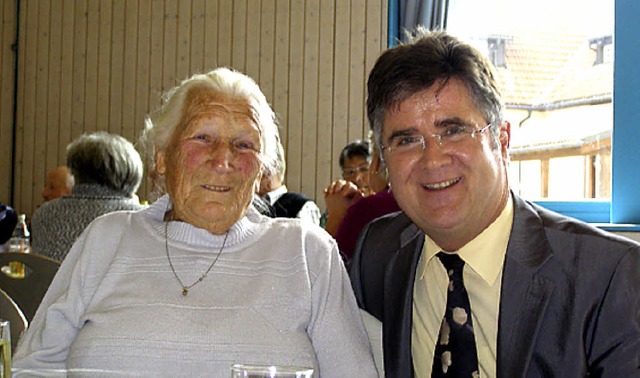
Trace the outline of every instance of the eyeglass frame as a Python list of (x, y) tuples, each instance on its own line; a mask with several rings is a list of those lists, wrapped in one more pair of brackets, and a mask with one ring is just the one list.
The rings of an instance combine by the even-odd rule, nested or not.
[[(349, 177), (354, 177), (357, 173), (364, 174), (368, 172), (369, 170), (370, 163), (365, 166), (364, 164), (351, 168), (342, 169), (342, 175), (344, 179), (351, 178)], [(345, 174), (347, 170), (353, 170), (353, 172), (349, 174)]]
[[(403, 136), (410, 138), (415, 138), (417, 143), (418, 140), (422, 146), (422, 151), (426, 150), (426, 138), (436, 138), (436, 142), (439, 147), (443, 147), (443, 136), (446, 137), (449, 131), (455, 128), (450, 128), (441, 133), (436, 133), (425, 136), (421, 135), (407, 136)], [(476, 129), (470, 126), (461, 125), (459, 128), (463, 128), (466, 130), (460, 132), (459, 134), (469, 135), (472, 139), (476, 139), (476, 135), (482, 133), (491, 127), (495, 122), (491, 122), (480, 129)], [(384, 151), (393, 155), (394, 151), (396, 151), (402, 146), (393, 147), (389, 146), (381, 145), (381, 151)], [(406, 150), (408, 151), (411, 150), (413, 146), (412, 146)], [(473, 128), (474, 129), (470, 131), (466, 129)], [(448, 136), (459, 135), (457, 134), (452, 134)], [(460, 140), (463, 140), (467, 137), (465, 136)], [(446, 146), (446, 138), (444, 143)]]

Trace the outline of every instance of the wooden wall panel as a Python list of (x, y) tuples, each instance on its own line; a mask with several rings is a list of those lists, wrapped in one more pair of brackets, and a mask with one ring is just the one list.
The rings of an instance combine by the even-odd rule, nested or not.
[(334, 54), (335, 41), (334, 37), (336, 20), (335, 15), (335, 3), (323, 0), (320, 4), (320, 13), (318, 65), (318, 99), (317, 124), (317, 140), (318, 148), (316, 154), (316, 184), (315, 197), (318, 203), (324, 207), (323, 191), (329, 183), (339, 175), (338, 165), (336, 159), (337, 155), (333, 151), (333, 112)]
[(301, 142), (302, 130), (303, 96), (303, 72), (304, 50), (304, 22), (305, 4), (304, 0), (292, 0), (291, 3), (290, 35), (289, 49), (289, 91), (287, 115), (287, 121), (283, 130), (285, 133), (282, 138), (287, 158), (287, 168), (286, 179), (289, 190), (299, 190), (301, 187), (301, 161), (302, 149)]
[[(322, 190), (333, 180), (339, 178), (338, 153), (348, 141), (365, 136), (368, 129), (365, 116), (365, 86), (367, 74), (385, 44), (387, 0), (62, 0), (55, 2), (20, 0), (20, 14), (16, 16), (15, 1), (4, 0), (0, 9), (2, 18), (0, 64), (2, 75), (0, 99), (0, 169), (7, 171), (12, 163), (16, 179), (10, 183), (0, 183), (0, 200), (11, 204), (10, 191), (14, 190), (13, 205), (30, 216), (41, 201), (40, 195), (47, 171), (64, 162), (67, 143), (83, 133), (104, 130), (120, 134), (135, 143), (143, 132), (145, 116), (161, 104), (161, 95), (188, 76), (220, 66), (229, 66), (247, 73), (258, 82), (277, 113), (288, 163), (286, 183), (291, 190), (304, 192), (324, 208)], [(17, 88), (13, 88), (13, 55), (11, 45), (16, 37), (17, 16), (19, 19)], [(17, 96), (15, 145), (10, 144), (13, 137), (13, 93)], [(145, 182), (138, 192), (142, 200), (149, 199), (150, 185)], [(11, 162), (11, 147), (16, 149), (16, 158)]]
[[(15, 199), (14, 206), (19, 212), (27, 212), (26, 207), (32, 202), (33, 190), (37, 183), (34, 179), (34, 169), (33, 160), (35, 146), (35, 133), (36, 93), (41, 88), (36, 88), (36, 82), (38, 53), (37, 48), (38, 22), (38, 2), (21, 3), (20, 14), (20, 23), (21, 27), (28, 23), (33, 26), (29, 34), (19, 33), (19, 62), (21, 62), (18, 73), (18, 94), (17, 103), (18, 107), (15, 149), (16, 153), (14, 165), (16, 185), (14, 192)], [(46, 83), (42, 86), (46, 89)]]
[[(44, 144), (45, 154), (41, 164), (43, 172), (47, 172), (46, 161), (57, 161), (60, 147), (59, 132), (61, 128), (60, 117), (61, 104), (60, 99), (62, 60), (62, 6), (52, 6), (49, 12), (50, 17), (49, 40), (49, 57), (48, 72), (49, 78), (47, 92), (47, 106), (44, 112), (42, 122), (46, 122), (46, 130)], [(36, 190), (36, 195), (41, 195)]]
[(259, 75), (253, 76), (260, 84), (262, 90), (271, 103), (274, 96), (273, 87), (274, 89), (274, 75), (275, 53), (275, 42), (274, 38), (275, 32), (275, 18), (276, 0), (261, 0), (260, 25), (259, 37), (260, 43), (260, 53), (258, 57), (259, 67)]
[(126, 18), (124, 1), (114, 1), (111, 10), (112, 15), (111, 34), (110, 41), (106, 41), (111, 45), (110, 63), (109, 68), (109, 82), (107, 95), (108, 123), (108, 128), (109, 132), (119, 134), (131, 140), (133, 136), (125, 134), (123, 127), (123, 114), (125, 110), (124, 95), (124, 76), (126, 71), (124, 67), (125, 29)]
[(190, 68), (189, 72), (194, 73), (199, 73), (203, 71), (204, 63), (204, 50), (205, 15), (206, 11), (205, 0), (192, 0), (191, 19), (191, 35), (186, 39), (190, 50), (190, 56), (189, 60)]
[[(72, 95), (72, 115), (71, 136), (70, 141), (82, 134), (85, 129), (84, 117), (85, 111), (85, 87), (87, 59), (87, 37), (88, 7), (85, 0), (76, 0), (74, 4), (74, 28), (73, 32), (74, 36), (73, 41), (73, 54)], [(65, 158), (60, 161), (61, 165), (65, 163)], [(25, 33), (21, 32), (21, 35)]]
[[(232, 41), (233, 48), (232, 55), (231, 67), (242, 71), (247, 72), (245, 63), (247, 59), (246, 55), (248, 46), (247, 40), (248, 26), (247, 0), (237, 0), (233, 2), (233, 18), (232, 22), (233, 26)], [(215, 66), (208, 66), (207, 69), (213, 68)], [(252, 39), (258, 37), (253, 34)]]
[(59, 96), (60, 96), (60, 104), (59, 131), (57, 145), (58, 152), (56, 158), (51, 160), (47, 160), (46, 169), (48, 171), (59, 165), (64, 165), (66, 158), (66, 143), (72, 139), (73, 121), (72, 123), (73, 107), (73, 86), (74, 64), (74, 23), (75, 15), (77, 10), (73, 0), (65, 0), (62, 4), (62, 32), (60, 37), (61, 45), (61, 54), (60, 58), (61, 64)]
[(15, 92), (14, 79), (15, 81), (14, 68), (15, 54), (13, 46), (16, 41), (17, 14), (16, 3), (12, 1), (5, 0), (0, 3), (0, 43), (0, 172), (2, 172), (0, 179), (0, 202), (6, 204), (10, 203), (12, 183), (11, 176), (13, 146), (14, 96)]
[(305, 13), (305, 27), (304, 34), (305, 38), (304, 49), (303, 82), (303, 107), (301, 129), (301, 174), (300, 190), (312, 197), (316, 192), (316, 184), (325, 188), (328, 182), (317, 182), (315, 173), (316, 169), (318, 140), (317, 136), (318, 122), (318, 85), (320, 22), (320, 13), (319, 2), (307, 2)]
[[(245, 38), (244, 42), (240, 42), (245, 58), (243, 64), (238, 66), (233, 67), (244, 72), (258, 82), (260, 77), (261, 57), (261, 41), (263, 37), (261, 33), (261, 10), (263, 1), (256, 1), (248, 0), (245, 18), (246, 21), (238, 25), (238, 29), (246, 29), (241, 32)], [(234, 31), (237, 29), (234, 23)], [(237, 44), (233, 44), (234, 49)]]
[[(331, 156), (333, 161), (338, 157), (343, 147), (350, 141), (348, 133), (349, 127), (348, 122), (349, 100), (349, 81), (350, 32), (350, 1), (337, 1), (335, 5), (335, 11), (336, 17), (334, 31), (335, 44), (333, 66), (333, 112), (331, 121), (328, 125), (332, 128), (332, 143), (331, 148), (332, 152)], [(332, 177), (336, 178), (340, 177), (340, 172), (338, 164), (332, 164)]]
[(365, 0), (352, 0), (351, 5), (351, 9), (349, 41), (350, 50), (349, 61), (349, 70), (348, 74), (349, 80), (349, 91), (348, 132), (348, 141), (354, 140), (366, 135), (365, 126), (362, 110), (365, 106), (364, 101), (366, 94), (366, 79), (368, 72), (364, 72), (366, 33), (365, 25), (366, 19), (366, 11)]
[(289, 28), (290, 18), (290, 7), (289, 0), (276, 0), (275, 22), (274, 51), (275, 59), (277, 63), (274, 64), (273, 91), (273, 97), (269, 98), (274, 109), (278, 114), (278, 118), (281, 124), (281, 132), (282, 130), (282, 125), (286, 125), (287, 119), (286, 111), (289, 98), (288, 94), (289, 78), (289, 61), (288, 57), (289, 53), (289, 46), (290, 32)]
[[(233, 18), (233, 0), (219, 0), (218, 17), (216, 21), (218, 28), (218, 56), (217, 58), (219, 66), (231, 66), (232, 36), (232, 30), (233, 26), (232, 22)], [(245, 45), (249, 41), (244, 41)], [(249, 38), (256, 38), (253, 36)]]

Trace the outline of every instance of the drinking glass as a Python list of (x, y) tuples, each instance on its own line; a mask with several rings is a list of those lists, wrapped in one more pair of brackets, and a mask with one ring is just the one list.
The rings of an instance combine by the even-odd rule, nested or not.
[(311, 378), (313, 375), (313, 369), (305, 367), (264, 365), (265, 366), (257, 365), (253, 365), (235, 364), (231, 366), (231, 377), (235, 378)]
[(11, 378), (11, 344), (10, 329), (10, 325), (9, 321), (0, 320), (0, 378)]

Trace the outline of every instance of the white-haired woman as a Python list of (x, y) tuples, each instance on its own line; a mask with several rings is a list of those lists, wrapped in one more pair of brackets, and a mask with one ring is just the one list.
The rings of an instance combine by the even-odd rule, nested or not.
[(276, 127), (274, 114), (257, 85), (245, 75), (222, 67), (209, 73), (191, 77), (169, 93), (166, 104), (148, 120), (146, 136), (155, 149), (155, 175), (167, 194), (143, 211), (107, 215), (92, 223), (68, 255), (17, 351), (14, 365), (19, 369), (60, 369), (66, 373), (87, 371), (152, 376), (229, 376), (231, 363), (282, 365), (314, 367), (317, 376), (377, 376), (372, 354), (354, 297), (334, 241), (320, 229), (293, 219), (263, 217), (250, 205), (263, 171), (272, 167)]

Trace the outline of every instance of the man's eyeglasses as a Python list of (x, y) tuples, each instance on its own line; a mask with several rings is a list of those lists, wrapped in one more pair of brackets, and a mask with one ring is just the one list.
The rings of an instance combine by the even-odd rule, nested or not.
[(364, 174), (368, 173), (369, 168), (369, 164), (364, 164), (359, 166), (351, 168), (344, 168), (342, 172), (343, 178), (347, 179), (353, 177), (357, 174), (360, 173), (360, 174)]
[[(479, 129), (470, 126), (462, 125), (451, 126), (441, 133), (432, 134), (427, 136), (435, 139), (439, 147), (452, 149), (463, 145), (467, 142), (476, 138), (477, 135), (490, 128), (491, 123)], [(408, 153), (421, 152), (426, 148), (426, 144), (425, 137), (421, 135), (396, 135), (390, 140), (388, 145), (382, 147), (381, 149), (390, 155), (403, 155)]]

